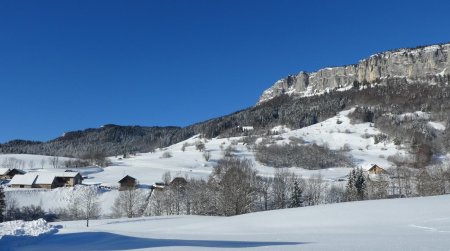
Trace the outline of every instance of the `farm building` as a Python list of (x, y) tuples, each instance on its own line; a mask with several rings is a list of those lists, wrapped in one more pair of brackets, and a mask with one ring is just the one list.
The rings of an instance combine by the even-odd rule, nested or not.
[(11, 179), (17, 174), (23, 174), (27, 173), (25, 171), (14, 168), (0, 168), (0, 179), (7, 179), (7, 180)]
[(119, 190), (126, 190), (128, 189), (135, 188), (137, 184), (137, 180), (134, 178), (128, 175), (125, 176), (125, 177), (118, 181), (118, 182), (120, 185)]
[(51, 189), (59, 187), (72, 187), (78, 184), (81, 184), (82, 180), (80, 173), (76, 172), (35, 172), (33, 173), (27, 173), (23, 175), (15, 175), (9, 184), (12, 188), (42, 188)]
[(37, 178), (37, 175), (34, 173), (25, 173), (27, 174), (19, 175), (15, 175), (8, 184), (10, 187), (15, 188), (32, 188)]
[(187, 183), (186, 179), (182, 177), (177, 177), (175, 178), (171, 181), (169, 185), (172, 187), (185, 187)]
[(369, 175), (370, 174), (386, 174), (387, 172), (386, 170), (375, 164), (368, 170)]

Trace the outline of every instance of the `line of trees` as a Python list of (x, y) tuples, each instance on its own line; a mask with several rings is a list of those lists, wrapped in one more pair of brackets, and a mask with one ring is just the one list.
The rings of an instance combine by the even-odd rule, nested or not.
[[(335, 197), (343, 197), (344, 191), (334, 186), (330, 187), (321, 175), (314, 175), (308, 179), (304, 179), (285, 168), (276, 169), (273, 177), (267, 177), (259, 176), (257, 171), (253, 167), (250, 160), (229, 156), (219, 160), (207, 180), (199, 179), (188, 179), (186, 183), (177, 184), (166, 182), (167, 186), (163, 189), (155, 189), (147, 204), (145, 199), (147, 191), (135, 188), (120, 191), (112, 209), (115, 217), (137, 217), (145, 215), (167, 215), (184, 214), (229, 216), (267, 210), (316, 205), (324, 203), (333, 203), (343, 201)], [(329, 196), (330, 192), (337, 196)], [(144, 207), (146, 210), (138, 210)]]

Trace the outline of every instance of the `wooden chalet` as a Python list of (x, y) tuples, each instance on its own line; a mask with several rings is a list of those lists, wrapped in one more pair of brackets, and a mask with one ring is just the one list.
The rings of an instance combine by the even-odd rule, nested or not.
[(137, 184), (137, 180), (134, 178), (128, 175), (126, 175), (126, 176), (117, 182), (120, 184), (119, 189), (120, 191), (125, 190), (136, 188)]
[(170, 183), (169, 186), (174, 187), (185, 187), (187, 183), (186, 179), (182, 177), (178, 177), (174, 178)]
[(370, 174), (386, 174), (387, 172), (386, 170), (375, 164), (368, 170), (369, 175)]

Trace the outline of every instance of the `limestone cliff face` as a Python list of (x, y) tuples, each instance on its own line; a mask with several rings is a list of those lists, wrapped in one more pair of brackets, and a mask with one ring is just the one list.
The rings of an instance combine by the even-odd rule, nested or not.
[(310, 96), (334, 90), (350, 88), (354, 81), (362, 82), (366, 81), (371, 83), (390, 78), (404, 78), (408, 81), (419, 81), (434, 76), (439, 75), (450, 74), (450, 59), (449, 54), (450, 48), (450, 44), (435, 45), (412, 49), (403, 49), (375, 54), (366, 59), (361, 60), (357, 64), (348, 66), (327, 68), (322, 69), (316, 72), (308, 73), (302, 71), (296, 75), (291, 75), (278, 81), (271, 87), (262, 93), (258, 103), (264, 102), (282, 94), (294, 94), (302, 96)]

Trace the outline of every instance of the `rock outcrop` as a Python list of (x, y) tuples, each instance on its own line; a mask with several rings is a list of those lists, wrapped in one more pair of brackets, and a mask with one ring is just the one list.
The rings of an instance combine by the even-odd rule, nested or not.
[(296, 75), (291, 75), (278, 81), (261, 95), (258, 104), (269, 100), (282, 94), (294, 94), (302, 96), (310, 96), (324, 93), (328, 91), (351, 88), (356, 81), (360, 83), (366, 82), (375, 83), (384, 79), (393, 78), (404, 78), (407, 82), (418, 81), (445, 74), (450, 74), (450, 60), (449, 55), (450, 43), (446, 44), (434, 45), (410, 49), (403, 49), (375, 54), (366, 59), (364, 59), (353, 65), (339, 67), (325, 68), (312, 73), (302, 72)]

